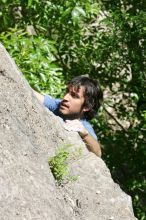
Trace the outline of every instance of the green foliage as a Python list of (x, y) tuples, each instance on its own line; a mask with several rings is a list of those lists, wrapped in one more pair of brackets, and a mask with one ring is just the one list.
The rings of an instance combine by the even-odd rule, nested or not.
[(63, 180), (65, 176), (68, 176), (69, 172), (67, 164), (67, 162), (66, 162), (69, 155), (69, 151), (68, 153), (67, 150), (63, 148), (61, 148), (56, 154), (55, 156), (49, 159), (49, 165), (52, 172), (54, 176), (54, 178), (58, 181), (59, 185)]
[(40, 92), (47, 93), (54, 96), (59, 97), (65, 87), (64, 80), (62, 73), (62, 69), (57, 65), (55, 55), (56, 53), (55, 42), (39, 36), (28, 37), (26, 33), (22, 30), (12, 29), (10, 31), (5, 33), (1, 33), (0, 39), (11, 55), (15, 60), (17, 64), (29, 82), (32, 87)]
[(60, 147), (57, 151), (55, 155), (56, 156), (51, 157), (48, 162), (52, 173), (54, 177), (57, 181), (59, 185), (67, 181), (75, 181), (77, 180), (77, 176), (70, 175), (70, 173), (68, 165), (68, 160), (72, 158), (74, 159), (74, 160), (78, 158), (81, 154), (80, 147), (79, 150), (75, 151), (74, 156), (70, 155), (69, 149), (70, 145), (68, 145), (66, 146)]

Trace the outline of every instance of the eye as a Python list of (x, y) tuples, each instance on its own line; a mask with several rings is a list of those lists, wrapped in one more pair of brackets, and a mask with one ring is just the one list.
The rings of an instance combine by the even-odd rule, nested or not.
[(71, 96), (74, 98), (79, 98), (79, 95), (77, 93), (73, 92), (71, 92)]

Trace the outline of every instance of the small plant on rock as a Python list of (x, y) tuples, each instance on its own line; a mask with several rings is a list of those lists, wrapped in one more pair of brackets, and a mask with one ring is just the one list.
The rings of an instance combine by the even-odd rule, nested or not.
[(68, 147), (69, 147), (68, 145), (66, 146), (64, 146), (58, 149), (55, 156), (51, 157), (48, 162), (52, 173), (54, 177), (57, 181), (60, 186), (63, 182), (64, 180), (65, 182), (72, 181), (70, 182), (77, 180), (77, 176), (71, 176), (70, 173), (69, 168), (67, 162), (68, 159), (70, 155)]

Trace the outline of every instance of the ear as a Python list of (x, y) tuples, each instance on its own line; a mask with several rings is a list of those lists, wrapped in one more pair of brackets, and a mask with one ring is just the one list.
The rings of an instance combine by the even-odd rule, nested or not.
[(87, 112), (91, 110), (90, 109), (89, 107), (84, 107), (83, 110), (83, 112)]

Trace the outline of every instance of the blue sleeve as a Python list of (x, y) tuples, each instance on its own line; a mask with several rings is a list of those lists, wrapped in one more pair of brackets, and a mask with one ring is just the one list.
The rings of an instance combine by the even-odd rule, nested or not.
[(94, 130), (90, 123), (86, 121), (82, 120), (84, 121), (81, 120), (81, 121), (83, 125), (91, 135), (94, 139), (98, 141), (97, 135), (96, 135)]
[(43, 101), (44, 106), (48, 108), (50, 111), (55, 112), (59, 107), (59, 103), (60, 105), (61, 100), (50, 97), (52, 96), (46, 95), (44, 97), (44, 103)]
[(87, 129), (88, 131), (94, 139), (98, 141), (97, 135), (95, 134), (94, 130), (90, 124), (90, 126), (88, 125)]

